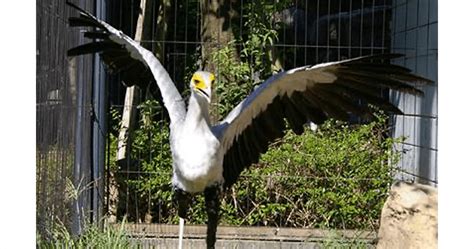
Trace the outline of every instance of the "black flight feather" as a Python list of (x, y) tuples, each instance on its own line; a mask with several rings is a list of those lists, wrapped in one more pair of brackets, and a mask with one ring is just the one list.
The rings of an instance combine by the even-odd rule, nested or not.
[(121, 46), (112, 42), (108, 41), (97, 41), (99, 42), (94, 42), (81, 45), (71, 49), (67, 51), (67, 55), (70, 56), (76, 56), (85, 54), (101, 52), (114, 49), (120, 48)]
[(88, 17), (70, 17), (69, 16), (68, 21), (69, 26), (74, 27), (90, 27), (103, 28), (102, 25), (95, 20)]

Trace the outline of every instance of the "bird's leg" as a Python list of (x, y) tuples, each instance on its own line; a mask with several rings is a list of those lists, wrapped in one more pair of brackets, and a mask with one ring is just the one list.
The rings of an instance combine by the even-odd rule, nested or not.
[(180, 216), (179, 221), (179, 234), (178, 249), (182, 249), (183, 247), (183, 243), (184, 227), (184, 222), (185, 222), (184, 218), (181, 218)]
[(216, 233), (219, 216), (220, 200), (221, 187), (218, 185), (206, 188), (204, 192), (206, 205), (206, 209), (208, 217), (207, 232), (206, 244), (208, 249), (213, 249), (215, 245), (216, 239)]
[(184, 223), (191, 198), (190, 194), (176, 187), (174, 187), (174, 196), (175, 200), (177, 203), (178, 207), (179, 225), (179, 249), (182, 249), (183, 240), (184, 228)]

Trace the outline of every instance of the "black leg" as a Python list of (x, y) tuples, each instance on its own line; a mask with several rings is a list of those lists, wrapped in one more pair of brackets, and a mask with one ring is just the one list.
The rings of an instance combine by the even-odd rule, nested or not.
[(206, 188), (204, 192), (206, 205), (206, 209), (208, 217), (207, 232), (206, 244), (208, 249), (214, 249), (215, 244), (216, 240), (216, 233), (219, 217), (220, 199), (220, 195), (221, 189), (218, 185)]
[(192, 198), (191, 194), (188, 193), (176, 187), (174, 187), (174, 198), (177, 204), (178, 208), (178, 216), (184, 219), (186, 218), (186, 215)]

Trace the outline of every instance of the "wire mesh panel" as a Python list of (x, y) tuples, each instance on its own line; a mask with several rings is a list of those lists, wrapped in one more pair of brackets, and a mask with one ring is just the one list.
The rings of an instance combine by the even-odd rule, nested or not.
[[(67, 25), (67, 18), (73, 14), (72, 10), (66, 6), (64, 1), (53, 1), (39, 0), (36, 5), (37, 11), (37, 77), (36, 114), (37, 118), (36, 131), (37, 173), (36, 184), (37, 229), (39, 233), (48, 238), (53, 229), (53, 225), (59, 222), (70, 228), (73, 222), (73, 214), (81, 211), (73, 207), (74, 193), (78, 194), (74, 186), (80, 186), (82, 192), (90, 181), (87, 170), (90, 163), (90, 110), (91, 96), (92, 62), (91, 57), (69, 60), (66, 55), (66, 50), (71, 47), (77, 45), (81, 42), (80, 34), (70, 29)], [(87, 206), (88, 200), (86, 195), (82, 201)], [(91, 0), (85, 4), (85, 8), (90, 8)], [(76, 172), (77, 179), (74, 178), (74, 169), (82, 172)]]
[(408, 67), (415, 72), (436, 82), (432, 85), (421, 87), (425, 94), (420, 97), (397, 93), (391, 93), (391, 100), (398, 105), (400, 109), (405, 110), (405, 115), (395, 117), (394, 136), (407, 136), (406, 140), (398, 148), (405, 151), (400, 162), (401, 171), (397, 178), (412, 181), (418, 181), (433, 184), (437, 184), (438, 177), (437, 172), (437, 123), (438, 119), (437, 108), (437, 34), (437, 26), (438, 22), (437, 15), (437, 1), (421, 0), (411, 0), (403, 1), (394, 1), (392, 27), (393, 41), (392, 48), (394, 52), (406, 54), (406, 58), (396, 59), (395, 63)]
[[(390, 24), (392, 19), (392, 0), (363, 0), (345, 1), (341, 0), (295, 1), (227, 1), (219, 11), (222, 20), (214, 19), (222, 32), (220, 37), (209, 37), (203, 27), (207, 19), (203, 11), (206, 7), (202, 1), (188, 0), (184, 1), (155, 1), (151, 7), (153, 23), (148, 24), (152, 34), (141, 42), (154, 51), (184, 96), (188, 96), (187, 84), (192, 73), (199, 69), (213, 70), (221, 82), (228, 82), (223, 87), (242, 86), (243, 90), (235, 96), (223, 96), (220, 88), (216, 89), (216, 111), (219, 118), (223, 117), (230, 106), (229, 99), (245, 96), (258, 84), (271, 75), (266, 67), (271, 67), (274, 72), (299, 66), (392, 51), (392, 33)], [(120, 74), (111, 85), (110, 135), (108, 150), (107, 214), (112, 222), (126, 217), (128, 221), (140, 223), (176, 223), (176, 210), (172, 200), (171, 177), (171, 159), (169, 150), (167, 114), (161, 106), (152, 83), (147, 89), (141, 89), (139, 104), (135, 106), (137, 127), (133, 134), (131, 154), (125, 161), (116, 162), (118, 125), (124, 105), (125, 89), (119, 84), (121, 80)], [(373, 186), (380, 178), (336, 178), (320, 176), (313, 178), (300, 175), (287, 175), (282, 171), (276, 175), (262, 172), (253, 175), (246, 171), (241, 178), (243, 183), (229, 192), (224, 202), (224, 212), (239, 213), (247, 217), (241, 224), (232, 219), (222, 220), (223, 224), (244, 225), (306, 227), (315, 227), (325, 222), (317, 219), (310, 220), (312, 209), (305, 203), (306, 195), (314, 194), (318, 190), (307, 188), (314, 193), (301, 193), (297, 196), (288, 196), (280, 193), (291, 184), (295, 186), (303, 182), (333, 185), (348, 185)], [(108, 6), (112, 9), (109, 22), (134, 38), (138, 18), (140, 1), (115, 1)], [(266, 204), (252, 199), (252, 193), (259, 189), (269, 193), (263, 197), (287, 203), (277, 207), (273, 217), (257, 220), (255, 213)], [(198, 207), (202, 200), (198, 196), (194, 207), (191, 211), (192, 223), (203, 224), (205, 212)], [(240, 77), (251, 83), (249, 87), (239, 81)], [(381, 194), (389, 187), (379, 185)], [(377, 220), (367, 221), (377, 227)], [(244, 199), (239, 192), (248, 193)], [(355, 224), (346, 223), (347, 229)], [(361, 188), (355, 191), (363, 192), (367, 190)], [(245, 63), (255, 65), (248, 68)], [(276, 207), (270, 205), (269, 210)]]

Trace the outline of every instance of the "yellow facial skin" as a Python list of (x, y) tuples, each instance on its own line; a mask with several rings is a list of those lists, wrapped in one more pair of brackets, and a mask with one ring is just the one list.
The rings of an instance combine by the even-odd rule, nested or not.
[(200, 74), (194, 74), (192, 78), (192, 81), (194, 85), (194, 87), (199, 89), (203, 90), (207, 87), (206, 86), (205, 82), (203, 78)]
[(210, 74), (209, 78), (211, 83), (211, 84), (215, 81), (215, 77), (214, 74)]
[[(207, 88), (207, 85), (205, 80), (201, 74), (197, 73), (195, 73), (192, 78), (192, 82), (193, 82), (195, 88), (203, 90)], [(209, 79), (212, 85), (213, 81), (214, 83), (215, 78), (216, 77), (212, 74), (209, 75)]]

